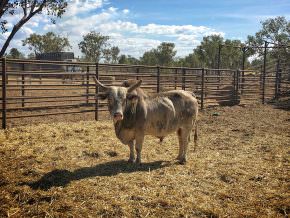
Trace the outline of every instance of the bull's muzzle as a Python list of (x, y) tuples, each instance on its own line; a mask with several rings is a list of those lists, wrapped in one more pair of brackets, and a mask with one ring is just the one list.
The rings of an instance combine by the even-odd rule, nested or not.
[(113, 114), (115, 115), (113, 117), (114, 121), (119, 121), (123, 120), (123, 114), (119, 113), (121, 112), (117, 112)]

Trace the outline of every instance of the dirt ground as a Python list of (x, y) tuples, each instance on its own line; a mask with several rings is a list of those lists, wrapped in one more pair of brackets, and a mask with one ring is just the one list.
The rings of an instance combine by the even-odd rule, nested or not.
[(249, 106), (219, 107), (208, 109), (199, 115), (199, 143), (197, 149), (193, 152), (193, 143), (190, 144), (189, 159), (187, 165), (180, 165), (174, 160), (178, 151), (177, 138), (174, 134), (168, 137), (160, 144), (158, 139), (149, 136), (145, 138), (143, 153), (143, 162), (141, 166), (127, 163), (129, 149), (115, 138), (112, 121), (88, 121), (32, 125), (8, 129), (0, 132), (0, 217), (288, 217), (290, 212), (290, 177), (289, 173), (290, 117), (289, 110), (274, 109), (272, 106), (250, 105)]

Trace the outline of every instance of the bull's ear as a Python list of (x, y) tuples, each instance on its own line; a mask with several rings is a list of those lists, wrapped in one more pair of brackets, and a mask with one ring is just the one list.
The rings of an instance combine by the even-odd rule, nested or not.
[(97, 98), (99, 98), (99, 99), (103, 100), (107, 99), (108, 95), (107, 93), (99, 93), (98, 95), (97, 93)]
[(140, 86), (142, 82), (142, 80), (139, 80), (138, 82), (132, 85), (128, 88), (128, 92), (130, 93), (131, 92)]

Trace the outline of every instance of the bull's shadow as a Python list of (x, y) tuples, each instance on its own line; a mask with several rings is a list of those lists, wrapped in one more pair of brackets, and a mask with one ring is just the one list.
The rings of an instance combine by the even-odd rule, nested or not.
[(116, 175), (120, 173), (130, 173), (140, 171), (151, 171), (162, 168), (168, 166), (168, 163), (161, 161), (157, 161), (153, 162), (145, 163), (141, 165), (128, 164), (128, 162), (123, 160), (113, 161), (104, 163), (91, 167), (87, 167), (81, 168), (71, 172), (67, 170), (63, 170), (57, 169), (50, 172), (44, 175), (38, 180), (34, 182), (22, 183), (22, 185), (27, 185), (34, 189), (38, 189), (47, 190), (53, 187), (63, 187), (70, 183), (70, 182), (75, 180), (79, 180), (91, 177), (110, 176)]

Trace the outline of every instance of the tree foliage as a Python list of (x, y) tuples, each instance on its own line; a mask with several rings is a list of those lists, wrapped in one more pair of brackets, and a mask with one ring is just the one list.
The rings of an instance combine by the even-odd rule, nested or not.
[(108, 40), (109, 40), (109, 36), (104, 36), (99, 33), (95, 32), (96, 31), (92, 31), (87, 34), (83, 36), (83, 40), (78, 44), (81, 51), (84, 55), (86, 60), (89, 61), (96, 62), (100, 62), (101, 58), (105, 57), (109, 53), (107, 49), (109, 49), (109, 45)]
[(49, 52), (58, 52), (65, 51), (65, 49), (71, 48), (68, 38), (59, 36), (52, 32), (49, 32), (44, 35), (35, 34), (35, 33), (30, 35), (29, 37), (22, 41), (24, 46), (28, 45), (28, 48), (33, 51), (35, 55), (36, 55)]
[[(64, 13), (67, 6), (67, 0), (1, 0), (0, 5), (0, 20), (1, 32), (4, 33), (9, 31), (8, 37), (4, 43), (3, 47), (1, 49), (0, 53), (0, 57), (4, 55), (11, 41), (15, 35), (23, 25), (29, 21), (32, 17), (43, 12), (44, 12), (50, 16), (53, 22), (55, 22), (55, 17), (60, 17)], [(21, 14), (20, 18), (12, 28), (13, 29), (9, 30), (8, 25), (8, 19), (7, 21), (8, 16), (14, 15), (16, 13)]]
[[(261, 30), (257, 32), (254, 36), (248, 36), (247, 43), (248, 45), (253, 46), (263, 46), (265, 45), (265, 41), (270, 43), (271, 46), (275, 45), (277, 47), (282, 45), (286, 45), (290, 46), (290, 23), (286, 18), (282, 16), (278, 16), (278, 17), (266, 19), (266, 20), (261, 22), (262, 26)], [(277, 48), (273, 48), (275, 49), (268, 50), (269, 56), (268, 58), (273, 59), (283, 59), (289, 62), (290, 56), (290, 49), (285, 47), (280, 47), (279, 49)], [(261, 58), (263, 55), (264, 49), (254, 49), (253, 48), (252, 53), (257, 53)]]
[(176, 55), (175, 44), (173, 43), (166, 42), (162, 42), (158, 47), (149, 51), (145, 52), (141, 58), (141, 63), (143, 64), (152, 65), (156, 65), (169, 66), (173, 64), (175, 55)]
[(201, 63), (197, 54), (195, 53), (191, 53), (189, 54), (183, 58), (180, 58), (176, 60), (174, 65), (176, 66), (189, 67), (193, 68), (200, 67), (201, 65)]
[(138, 60), (137, 58), (130, 56), (132, 55), (126, 55), (122, 54), (124, 55), (120, 55), (119, 60), (119, 64), (125, 64), (132, 65), (136, 65), (140, 64), (139, 58)]
[(106, 49), (104, 49), (103, 54), (104, 52), (104, 57), (105, 63), (109, 63), (116, 64), (119, 62), (119, 56), (120, 50), (117, 46), (113, 46), (113, 47)]
[(16, 59), (23, 58), (24, 58), (24, 55), (16, 48), (11, 48), (8, 55), (7, 56), (7, 57)]
[(159, 64), (158, 59), (156, 53), (156, 49), (152, 49), (149, 51), (144, 52), (143, 56), (140, 58), (140, 62), (145, 65), (160, 65), (160, 62)]
[(198, 58), (205, 67), (214, 68), (216, 68), (218, 55), (218, 50), (219, 44), (222, 44), (223, 42), (223, 37), (222, 37), (218, 35), (212, 35), (204, 37), (200, 45), (195, 49), (194, 48), (194, 52), (198, 57)]

